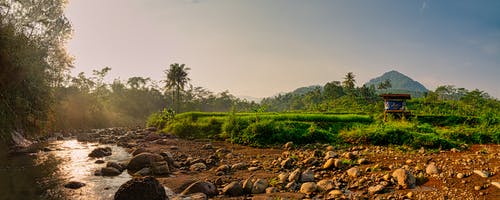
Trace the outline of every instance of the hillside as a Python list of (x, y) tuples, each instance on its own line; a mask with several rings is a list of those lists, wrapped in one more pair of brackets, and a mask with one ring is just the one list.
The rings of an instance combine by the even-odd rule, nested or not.
[(365, 85), (369, 86), (374, 85), (376, 89), (379, 84), (386, 80), (390, 80), (392, 87), (388, 89), (381, 90), (377, 89), (378, 92), (383, 93), (409, 93), (413, 96), (423, 96), (429, 90), (422, 85), (422, 84), (399, 72), (394, 70), (382, 74), (384, 75), (370, 80)]

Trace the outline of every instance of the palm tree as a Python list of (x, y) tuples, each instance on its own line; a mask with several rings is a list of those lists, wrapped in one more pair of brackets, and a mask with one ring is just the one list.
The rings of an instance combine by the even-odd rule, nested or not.
[[(165, 74), (167, 79), (166, 80), (166, 89), (173, 90), (172, 91), (172, 99), (174, 103), (175, 101), (176, 107), (176, 112), (179, 112), (180, 108), (180, 91), (184, 89), (185, 85), (191, 80), (187, 77), (188, 75), (188, 71), (191, 69), (189, 67), (185, 67), (185, 64), (181, 64), (175, 63), (170, 65), (170, 68), (164, 71)], [(174, 97), (176, 97), (176, 99), (174, 102)]]
[(344, 78), (343, 85), (345, 88), (350, 89), (354, 89), (355, 85), (355, 81), (356, 82), (354, 78), (355, 78), (355, 74), (354, 76), (353, 72), (348, 72)]

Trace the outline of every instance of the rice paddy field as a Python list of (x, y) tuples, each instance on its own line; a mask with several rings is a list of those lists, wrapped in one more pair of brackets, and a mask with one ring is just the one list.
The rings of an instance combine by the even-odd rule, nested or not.
[(401, 145), (416, 148), (422, 147), (440, 149), (448, 149), (462, 146), (466, 144), (473, 144), (500, 143), (500, 129), (498, 123), (490, 124), (484, 123), (482, 119), (477, 118), (454, 116), (415, 116), (410, 119), (390, 119), (386, 122), (381, 121), (380, 116), (373, 116), (361, 114), (308, 113), (286, 113), (264, 112), (244, 113), (226, 112), (188, 112), (173, 116), (165, 112), (150, 116), (147, 126), (157, 126), (165, 133), (171, 133), (182, 138), (204, 138), (224, 140), (245, 145), (263, 147), (283, 144), (290, 141), (296, 144), (325, 143), (338, 145), (363, 144), (386, 145)]

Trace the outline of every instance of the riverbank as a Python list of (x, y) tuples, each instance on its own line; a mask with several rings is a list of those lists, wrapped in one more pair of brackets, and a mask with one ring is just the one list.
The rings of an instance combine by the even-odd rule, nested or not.
[[(213, 199), (246, 198), (271, 199), (282, 198), (294, 199), (309, 198), (329, 199), (342, 198), (373, 198), (420, 199), (435, 198), (496, 199), (500, 198), (500, 188), (497, 184), (500, 180), (500, 145), (473, 145), (464, 149), (454, 149), (443, 151), (426, 149), (414, 150), (401, 147), (362, 146), (344, 147), (336, 147), (318, 144), (299, 146), (288, 144), (282, 148), (253, 148), (220, 141), (200, 140), (183, 140), (167, 134), (157, 134), (154, 129), (142, 130), (128, 130), (110, 129), (79, 135), (79, 139), (90, 139), (106, 143), (114, 143), (127, 148), (130, 153), (135, 151), (148, 152), (172, 158), (169, 164), (170, 174), (156, 177), (161, 184), (171, 189), (178, 194), (195, 181), (208, 181), (217, 187), (218, 193)], [(252, 182), (253, 189), (246, 191), (243, 187), (247, 185)]]

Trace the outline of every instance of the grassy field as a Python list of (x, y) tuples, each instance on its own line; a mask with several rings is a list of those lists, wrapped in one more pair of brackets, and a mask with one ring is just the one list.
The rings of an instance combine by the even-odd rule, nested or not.
[(354, 114), (297, 113), (274, 113), (270, 112), (258, 113), (187, 112), (173, 116), (165, 112), (152, 115), (148, 121), (148, 126), (157, 126), (165, 132), (172, 133), (183, 138), (206, 138), (227, 140), (235, 143), (253, 146), (266, 146), (279, 145), (291, 141), (296, 144), (325, 143), (340, 145), (347, 144), (402, 145), (417, 148), (423, 147), (449, 149), (467, 143), (481, 144), (488, 143), (500, 143), (500, 126), (498, 121), (485, 120), (480, 118), (456, 116), (417, 116), (408, 120), (390, 120), (384, 123), (377, 117), (373, 117), (368, 115)]

